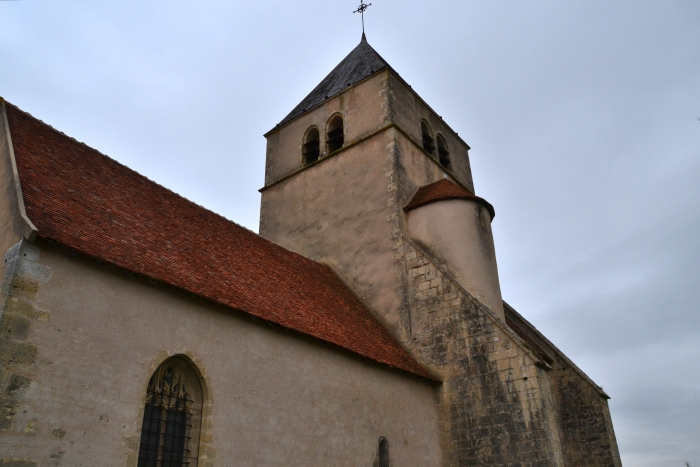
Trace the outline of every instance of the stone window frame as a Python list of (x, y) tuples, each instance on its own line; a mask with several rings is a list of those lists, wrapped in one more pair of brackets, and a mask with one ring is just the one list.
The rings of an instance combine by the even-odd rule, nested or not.
[(175, 354), (161, 357), (158, 364), (151, 366), (152, 370), (143, 388), (140, 409), (138, 413), (138, 435), (132, 438), (134, 442), (129, 442), (125, 437), (125, 443), (130, 446), (133, 451), (128, 457), (126, 466), (138, 467), (139, 463), (140, 443), (150, 384), (159, 370), (169, 364), (183, 371), (184, 380), (188, 386), (194, 388), (193, 393), (196, 410), (192, 415), (189, 422), (191, 426), (186, 434), (189, 438), (188, 445), (190, 452), (189, 467), (206, 467), (211, 464), (206, 461), (212, 452), (211, 440), (211, 402), (204, 376), (199, 366), (190, 355), (182, 354)]
[(421, 147), (429, 154), (434, 157), (435, 147), (435, 139), (433, 136), (432, 128), (426, 119), (422, 119), (420, 123), (421, 143)]
[(442, 167), (450, 171), (452, 166), (452, 161), (450, 157), (450, 153), (447, 144), (447, 142), (442, 133), (438, 132), (435, 139), (436, 144), (438, 161)]
[[(326, 139), (325, 144), (325, 154), (328, 154), (337, 151), (341, 149), (345, 146), (346, 122), (345, 117), (342, 112), (335, 112), (328, 118), (325, 127), (325, 135)], [(331, 141), (330, 137), (331, 127), (332, 123), (338, 118), (341, 120), (342, 128), (343, 129), (342, 138), (343, 140), (340, 146), (336, 148), (331, 150), (330, 141)]]
[[(321, 158), (321, 133), (319, 127), (316, 125), (311, 125), (304, 133), (302, 138), (301, 145), (301, 161), (302, 167), (306, 166), (313, 163), (317, 161)], [(314, 130), (317, 134), (318, 138), (318, 148), (314, 150), (308, 150), (307, 145), (312, 141), (309, 141), (309, 137)], [(312, 157), (313, 160), (309, 160), (309, 153), (317, 151), (315, 158)]]

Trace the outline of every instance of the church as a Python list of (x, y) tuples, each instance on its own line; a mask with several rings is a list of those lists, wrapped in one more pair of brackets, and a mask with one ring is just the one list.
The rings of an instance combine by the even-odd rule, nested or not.
[(141, 467), (365, 466), (370, 467), (621, 467), (606, 393), (519, 313), (502, 299), (492, 229), (496, 209), (474, 191), (467, 144), (370, 45), (364, 35), (360, 43), (298, 106), (269, 131), (258, 235), (172, 192), (5, 101), (0, 99), (0, 249), (3, 255), (0, 292), (0, 467), (98, 466)]

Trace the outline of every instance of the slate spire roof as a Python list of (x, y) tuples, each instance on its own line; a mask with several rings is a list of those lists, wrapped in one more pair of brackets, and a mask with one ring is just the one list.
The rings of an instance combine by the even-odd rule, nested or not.
[(305, 98), (281, 121), (278, 127), (283, 125), (343, 91), (345, 89), (355, 84), (373, 74), (385, 68), (391, 68), (389, 64), (370, 46), (363, 34), (360, 44), (332, 70), (310, 94)]

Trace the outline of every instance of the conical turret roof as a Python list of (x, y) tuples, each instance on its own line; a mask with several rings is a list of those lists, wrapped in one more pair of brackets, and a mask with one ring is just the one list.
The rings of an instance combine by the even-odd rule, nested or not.
[(369, 44), (363, 34), (361, 42), (350, 54), (341, 61), (329, 75), (325, 77), (317, 87), (280, 122), (279, 126), (283, 125), (334, 96), (342, 91), (375, 73), (390, 66)]

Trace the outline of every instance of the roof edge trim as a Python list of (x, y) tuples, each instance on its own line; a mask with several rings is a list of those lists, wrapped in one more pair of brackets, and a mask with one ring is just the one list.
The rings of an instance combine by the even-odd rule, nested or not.
[(26, 228), (24, 234), (26, 240), (31, 242), (35, 239), (38, 232), (37, 228), (29, 218), (26, 211), (23, 194), (16, 161), (9, 123), (6, 110), (6, 102), (4, 98), (0, 97), (0, 112), (3, 116), (0, 120), (0, 124), (4, 128), (0, 128), (0, 137), (7, 146), (7, 151), (10, 160), (13, 180), (15, 188), (16, 201), (20, 216), (25, 224)]
[(516, 345), (518, 345), (533, 362), (535, 364), (548, 371), (553, 369), (528, 347), (522, 338), (496, 315), (493, 311), (470, 292), (453, 276), (448, 272), (440, 269), (440, 264), (437, 260), (415, 242), (406, 236), (402, 236), (401, 238), (426, 257), (434, 266), (440, 270), (443, 275), (451, 281), (454, 286), (464, 293), (466, 297), (474, 302), (478, 306), (479, 310), (507, 335), (512, 338)]
[(572, 369), (595, 389), (601, 397), (608, 400), (612, 398), (582, 370), (572, 361), (557, 347), (532, 324), (511, 306), (507, 302), (503, 301), (505, 311), (510, 313), (522, 324), (530, 331), (540, 338), (554, 353), (568, 364)]

